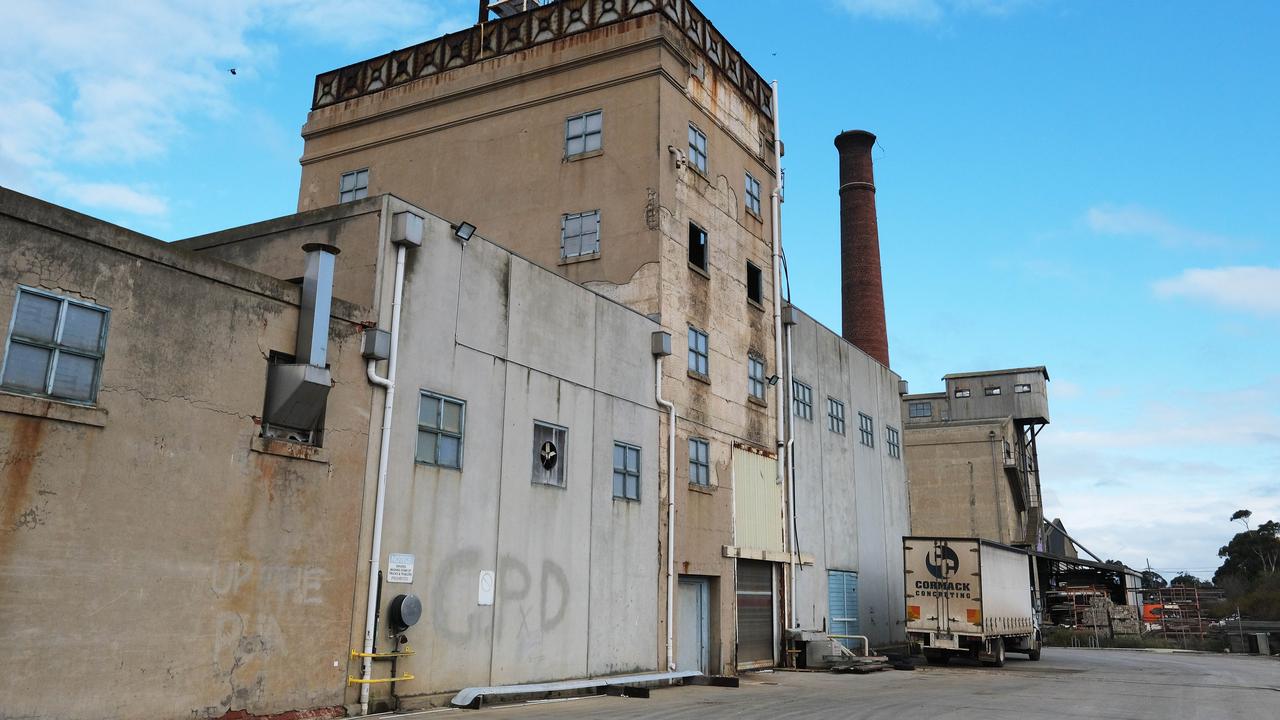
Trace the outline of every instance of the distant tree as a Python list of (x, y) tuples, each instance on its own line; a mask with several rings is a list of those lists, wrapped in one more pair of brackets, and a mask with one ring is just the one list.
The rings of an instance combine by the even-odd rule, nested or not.
[(1231, 521), (1239, 521), (1243, 523), (1248, 531), (1250, 529), (1248, 520), (1252, 515), (1251, 511), (1247, 509), (1239, 509), (1230, 517)]
[(1261, 524), (1255, 529), (1236, 534), (1228, 544), (1220, 549), (1218, 554), (1224, 561), (1222, 565), (1214, 574), (1214, 585), (1221, 585), (1229, 578), (1236, 578), (1249, 584), (1258, 579), (1275, 575), (1280, 567), (1280, 523), (1269, 521)]
[(1142, 574), (1143, 587), (1147, 589), (1160, 589), (1168, 586), (1168, 582), (1159, 574), (1152, 570), (1145, 570)]
[(1195, 576), (1185, 572), (1173, 578), (1170, 582), (1170, 586), (1177, 586), (1195, 588), (1207, 587), (1206, 583)]

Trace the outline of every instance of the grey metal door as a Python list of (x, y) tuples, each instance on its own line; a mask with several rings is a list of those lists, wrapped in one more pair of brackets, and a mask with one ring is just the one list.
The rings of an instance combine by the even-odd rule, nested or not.
[(682, 671), (689, 670), (708, 673), (710, 644), (709, 585), (707, 579), (695, 578), (680, 578), (678, 585), (676, 612), (676, 659), (677, 669)]
[(736, 592), (738, 607), (737, 666), (744, 669), (773, 666), (774, 662), (775, 637), (774, 576), (774, 564), (769, 562), (738, 559), (737, 564)]

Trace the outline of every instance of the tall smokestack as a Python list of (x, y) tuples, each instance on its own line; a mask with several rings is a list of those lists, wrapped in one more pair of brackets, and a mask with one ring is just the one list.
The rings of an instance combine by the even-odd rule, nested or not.
[(875, 190), (871, 152), (876, 139), (872, 133), (861, 130), (845, 131), (834, 139), (839, 155), (839, 183), (841, 226), (842, 309), (842, 336), (887, 367), (889, 359), (875, 199)]

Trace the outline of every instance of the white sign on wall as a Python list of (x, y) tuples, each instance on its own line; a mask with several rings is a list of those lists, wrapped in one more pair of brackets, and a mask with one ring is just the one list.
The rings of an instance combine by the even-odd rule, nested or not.
[(412, 583), (414, 570), (414, 555), (410, 554), (401, 554), (393, 553), (388, 555), (388, 566), (385, 578), (388, 583)]
[(479, 574), (478, 605), (485, 606), (492, 606), (494, 603), (496, 576), (494, 571), (486, 570), (482, 570)]

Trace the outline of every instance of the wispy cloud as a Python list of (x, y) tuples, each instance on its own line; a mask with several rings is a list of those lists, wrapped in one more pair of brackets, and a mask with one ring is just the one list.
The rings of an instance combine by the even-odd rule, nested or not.
[[(137, 215), (164, 215), (167, 204), (144, 186), (121, 179), (122, 168), (161, 159), (195, 121), (237, 113), (232, 83), (252, 81), (256, 68), (271, 63), (282, 40), (353, 48), (376, 47), (375, 53), (435, 34), (458, 4), (418, 0), (387, 0), (371, 5), (334, 0), (131, 0), (127, 3), (75, 0), (13, 3), (0, 26), (0, 184), (54, 199)], [(229, 75), (231, 66), (240, 68), (239, 76)]]
[(840, 6), (854, 15), (878, 19), (930, 23), (938, 22), (949, 15), (969, 13), (996, 16), (1004, 15), (1031, 4), (1038, 0), (837, 0)]
[(1157, 281), (1153, 286), (1154, 293), (1161, 298), (1182, 297), (1206, 302), (1229, 309), (1247, 311), (1263, 315), (1280, 314), (1280, 268), (1260, 266), (1239, 266), (1208, 269), (1189, 269), (1175, 277)]
[(1230, 238), (1182, 226), (1151, 210), (1133, 205), (1127, 206), (1100, 205), (1086, 211), (1085, 220), (1089, 228), (1098, 234), (1123, 237), (1136, 237), (1152, 239), (1167, 247), (1217, 248), (1240, 244)]

